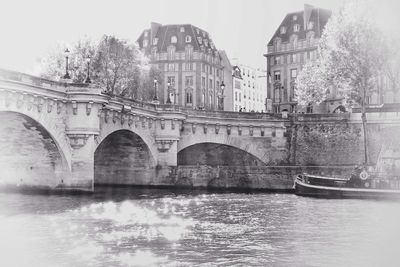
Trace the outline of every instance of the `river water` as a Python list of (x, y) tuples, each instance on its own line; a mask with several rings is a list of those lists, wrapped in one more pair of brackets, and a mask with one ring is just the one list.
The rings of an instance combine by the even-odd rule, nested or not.
[(165, 190), (121, 188), (100, 188), (95, 194), (73, 196), (0, 193), (0, 266), (175, 266), (400, 266), (400, 202), (368, 200), (331, 200), (300, 197), (291, 194), (259, 193), (250, 194), (240, 193), (180, 192)]

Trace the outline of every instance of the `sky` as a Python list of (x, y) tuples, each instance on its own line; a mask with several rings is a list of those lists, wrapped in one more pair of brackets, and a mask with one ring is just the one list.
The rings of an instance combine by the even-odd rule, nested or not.
[[(86, 37), (97, 39), (104, 34), (109, 34), (134, 42), (143, 30), (150, 27), (150, 22), (157, 22), (163, 24), (184, 24), (189, 23), (201, 28), (209, 33), (218, 49), (225, 50), (231, 59), (252, 67), (266, 69), (265, 54), (268, 42), (287, 13), (298, 11), (302, 10), (305, 3), (334, 11), (338, 9), (344, 0), (194, 0), (147, 0), (143, 1), (129, 0), (115, 0), (111, 1), (96, 0), (37, 0), (33, 1), (25, 0), (0, 0), (0, 68), (9, 69), (24, 72), (29, 72), (34, 69), (35, 63), (49, 51), (55, 48), (57, 43), (72, 43), (81, 38)], [(397, 13), (400, 7), (400, 0), (368, 0), (373, 3), (377, 22), (389, 33), (399, 33), (400, 18)]]

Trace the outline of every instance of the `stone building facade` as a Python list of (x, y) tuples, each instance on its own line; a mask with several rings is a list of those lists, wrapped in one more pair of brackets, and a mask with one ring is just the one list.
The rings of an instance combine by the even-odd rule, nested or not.
[[(331, 15), (331, 11), (314, 7), (309, 5), (305, 5), (304, 10), (287, 14), (271, 39), (268, 44), (267, 53), (264, 55), (267, 59), (267, 72), (268, 76), (267, 87), (267, 97), (272, 104), (271, 111), (277, 113), (284, 111), (291, 112), (295, 111), (296, 107), (296, 102), (294, 98), (294, 94), (295, 80), (302, 67), (307, 61), (316, 59), (317, 55), (317, 45), (326, 24)], [(333, 102), (337, 100), (332, 99)]]
[(221, 56), (209, 34), (205, 31), (190, 24), (167, 25), (163, 25), (156, 23), (151, 23), (151, 27), (143, 31), (137, 40), (139, 47), (150, 59), (150, 64), (158, 68), (162, 74), (162, 80), (158, 81), (158, 91), (160, 103), (169, 103), (194, 109), (204, 109), (213, 110), (222, 109), (224, 98), (222, 94), (221, 85), (224, 80), (224, 68)]
[(234, 87), (233, 89), (234, 93), (234, 97), (233, 106), (234, 111), (253, 112), (265, 112), (266, 85), (266, 77), (265, 72), (242, 64), (237, 64), (233, 69), (233, 75), (232, 73)]

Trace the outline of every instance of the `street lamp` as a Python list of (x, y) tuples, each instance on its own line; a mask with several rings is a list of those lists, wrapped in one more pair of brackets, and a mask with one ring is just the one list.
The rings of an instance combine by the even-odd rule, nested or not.
[(171, 85), (169, 81), (168, 80), (167, 86), (168, 90), (167, 88), (167, 104), (171, 104), (170, 93), (170, 85)]
[(88, 84), (91, 83), (90, 74), (90, 62), (91, 58), (89, 54), (86, 58), (87, 66), (87, 76), (85, 82), (86, 83)]
[(220, 90), (221, 88), (219, 96), (219, 110), (223, 110), (223, 106), (224, 92), (225, 85), (223, 81), (222, 81), (220, 85)]
[(158, 82), (156, 78), (154, 78), (154, 88), (155, 92), (154, 96), (153, 101), (158, 101), (157, 90), (157, 84)]
[(66, 72), (64, 76), (62, 77), (65, 79), (69, 79), (71, 78), (69, 74), (68, 67), (68, 62), (69, 58), (68, 56), (70, 52), (68, 49), (68, 48), (63, 52), (65, 53), (66, 61)]

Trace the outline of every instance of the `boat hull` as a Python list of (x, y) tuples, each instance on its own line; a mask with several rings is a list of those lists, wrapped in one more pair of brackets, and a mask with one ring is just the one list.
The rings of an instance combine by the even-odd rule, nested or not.
[(306, 183), (296, 178), (294, 186), (296, 195), (313, 197), (322, 198), (369, 198), (373, 199), (380, 198), (400, 198), (400, 190), (369, 189), (365, 188), (359, 188), (339, 187), (314, 185)]

